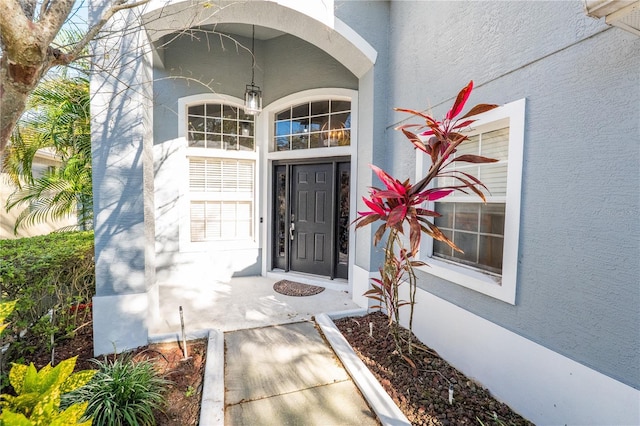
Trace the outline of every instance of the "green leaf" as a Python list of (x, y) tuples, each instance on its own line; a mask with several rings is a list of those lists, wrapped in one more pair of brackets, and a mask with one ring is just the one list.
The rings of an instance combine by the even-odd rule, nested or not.
[(40, 393), (44, 393), (56, 385), (60, 375), (60, 370), (58, 367), (52, 368), (50, 364), (48, 364), (40, 370), (37, 374), (36, 384)]
[(60, 386), (61, 393), (67, 393), (72, 391), (83, 386), (89, 382), (93, 377), (96, 373), (96, 370), (84, 370), (73, 374)]
[(31, 393), (25, 393), (14, 398), (7, 399), (9, 409), (15, 412), (19, 412), (29, 416), (33, 408), (37, 403), (41, 394), (34, 392)]
[(28, 366), (19, 364), (13, 364), (13, 365), (9, 373), (9, 379), (10, 383), (18, 395), (22, 393)]
[(26, 374), (24, 376), (23, 390), (22, 392), (26, 393), (35, 392), (39, 391), (38, 382), (38, 374), (36, 369), (33, 363), (30, 363), (26, 370)]
[(56, 403), (56, 399), (50, 395), (40, 395), (40, 396), (32, 411), (30, 416), (30, 420), (37, 425), (42, 425), (49, 424), (51, 420), (55, 415), (59, 406), (59, 397), (57, 400), (57, 405)]
[(73, 372), (76, 362), (78, 355), (60, 362), (52, 371), (53, 375), (55, 369), (55, 376), (54, 374), (55, 381), (50, 383), (60, 386), (66, 381)]
[[(0, 304), (0, 322), (4, 322), (8, 316), (12, 313), (15, 307), (16, 303), (16, 301), (6, 301), (1, 303)], [(4, 329), (4, 326), (1, 328)]]
[(28, 419), (21, 413), (16, 413), (6, 409), (0, 414), (0, 425), (5, 426), (33, 426), (33, 423)]
[(87, 408), (88, 402), (84, 401), (86, 402), (74, 404), (62, 412), (56, 415), (49, 425), (54, 426), (62, 426), (82, 424), (83, 425), (91, 425), (92, 421), (88, 420), (87, 422), (79, 423)]

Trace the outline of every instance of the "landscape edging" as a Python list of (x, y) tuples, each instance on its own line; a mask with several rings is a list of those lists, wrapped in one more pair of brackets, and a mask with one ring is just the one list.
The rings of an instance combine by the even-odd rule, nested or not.
[(224, 426), (224, 335), (222, 331), (217, 329), (210, 329), (208, 332), (208, 341), (202, 392), (199, 424), (210, 426)]
[(362, 316), (366, 314), (366, 310), (348, 311), (316, 315), (315, 320), (321, 329), (326, 339), (365, 398), (369, 405), (373, 409), (382, 425), (397, 426), (410, 426), (411, 424), (404, 414), (357, 355), (351, 346), (332, 320), (349, 316)]

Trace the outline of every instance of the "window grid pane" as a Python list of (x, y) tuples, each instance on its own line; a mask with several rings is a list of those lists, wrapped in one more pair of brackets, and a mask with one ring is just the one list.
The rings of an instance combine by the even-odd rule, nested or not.
[(443, 216), (436, 218), (435, 223), (443, 233), (459, 247), (464, 253), (457, 252), (441, 241), (434, 241), (433, 248), (434, 256), (454, 261), (494, 273), (500, 273), (502, 266), (502, 258), (504, 234), (504, 221), (505, 203), (493, 203), (485, 205), (478, 203), (457, 203), (437, 202), (434, 209)]
[(238, 108), (221, 104), (202, 104), (189, 107), (187, 116), (188, 130), (188, 147), (198, 148), (221, 149), (232, 151), (238, 150), (255, 151), (254, 126), (254, 117), (246, 114)]
[(282, 151), (329, 147), (350, 145), (351, 109), (350, 101), (326, 100), (302, 103), (275, 114), (274, 129), (274, 142), (271, 150)]

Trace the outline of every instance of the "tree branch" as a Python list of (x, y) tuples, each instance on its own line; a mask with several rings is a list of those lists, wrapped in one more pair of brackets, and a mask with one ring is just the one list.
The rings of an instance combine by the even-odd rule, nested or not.
[(17, 45), (21, 45), (20, 41), (24, 36), (26, 34), (32, 31), (31, 27), (32, 23), (26, 17), (20, 4), (17, 0), (0, 0), (0, 29), (6, 50), (5, 53), (11, 55), (15, 52), (9, 52), (8, 50)]
[(49, 8), (50, 0), (44, 0), (41, 5), (40, 9), (39, 16), (43, 16)]
[(67, 19), (73, 8), (75, 1), (73, 0), (52, 0), (48, 2), (48, 6), (44, 14), (40, 18), (39, 22), (37, 24), (38, 28), (42, 31), (44, 40), (46, 40), (48, 46), (51, 43), (60, 30), (60, 29)]
[(19, 2), (21, 6), (21, 8), (27, 19), (33, 21), (35, 14), (36, 5), (36, 1), (34, 0), (19, 0)]
[(99, 32), (113, 15), (122, 10), (134, 8), (148, 3), (151, 0), (143, 0), (132, 3), (126, 3), (127, 0), (117, 0), (115, 4), (103, 14), (98, 22), (90, 28), (83, 38), (76, 44), (69, 54), (72, 57), (77, 57), (88, 44)]

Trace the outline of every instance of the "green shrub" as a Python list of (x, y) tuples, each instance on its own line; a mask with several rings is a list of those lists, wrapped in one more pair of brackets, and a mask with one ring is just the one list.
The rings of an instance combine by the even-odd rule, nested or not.
[[(93, 232), (83, 232), (53, 233), (48, 235), (12, 240), (0, 240), (0, 288), (3, 299), (18, 300), (6, 335), (16, 341), (8, 356), (10, 360), (14, 361), (26, 356), (37, 348), (51, 349), (51, 336), (58, 337), (66, 335), (84, 322), (90, 319), (90, 310), (86, 309), (95, 293), (94, 251)], [(27, 329), (27, 333), (21, 340), (20, 333)]]
[(104, 425), (114, 426), (127, 425), (136, 426), (155, 425), (153, 410), (161, 408), (164, 402), (163, 394), (169, 381), (161, 378), (150, 361), (142, 361), (134, 362), (129, 355), (112, 360), (95, 361), (99, 368), (98, 372), (88, 384), (71, 393), (64, 395), (62, 405), (67, 406), (74, 403), (88, 402), (88, 406), (85, 416), (93, 419), (93, 424), (97, 426)]
[(37, 371), (33, 364), (27, 365), (14, 364), (10, 372), (10, 381), (16, 395), (4, 394), (0, 395), (2, 410), (0, 414), (0, 425), (26, 425), (42, 426), (57, 425), (91, 425), (91, 419), (81, 420), (85, 414), (86, 403), (72, 404), (60, 411), (61, 396), (82, 386), (89, 382), (96, 372), (89, 370), (73, 373), (77, 356), (59, 363), (55, 368), (48, 365)]

